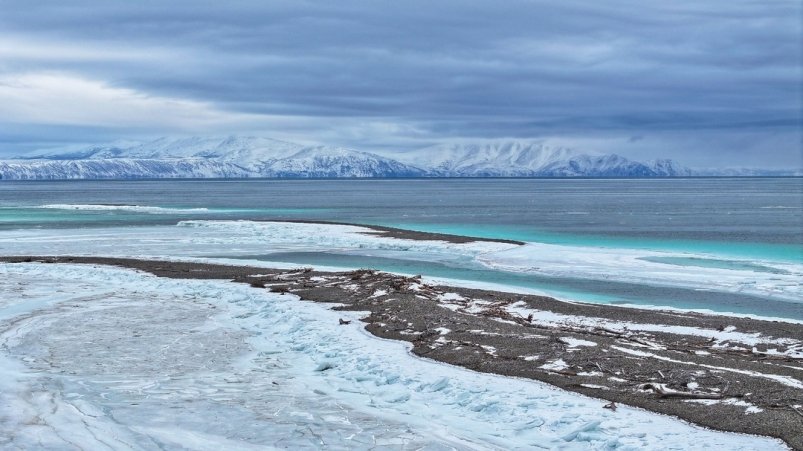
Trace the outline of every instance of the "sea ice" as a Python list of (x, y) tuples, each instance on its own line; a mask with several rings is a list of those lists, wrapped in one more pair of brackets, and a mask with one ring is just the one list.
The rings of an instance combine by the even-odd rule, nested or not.
[[(0, 234), (0, 255), (80, 255), (135, 256), (155, 258), (207, 258), (211, 256), (242, 257), (280, 252), (340, 252), (370, 256), (386, 254), (413, 261), (472, 261), (492, 269), (549, 276), (626, 282), (679, 287), (694, 289), (760, 295), (768, 298), (797, 302), (803, 299), (803, 265), (789, 262), (758, 262), (764, 266), (778, 269), (777, 273), (735, 269), (677, 265), (645, 260), (645, 258), (664, 258), (676, 255), (670, 252), (533, 243), (521, 246), (491, 242), (454, 243), (390, 238), (375, 235), (366, 227), (329, 224), (216, 220), (190, 220), (171, 226), (126, 227), (81, 229), (8, 230)], [(694, 254), (678, 254), (686, 258), (707, 256)]]
[[(615, 411), (601, 408), (606, 402), (560, 390), (539, 382), (475, 372), (411, 356), (408, 344), (379, 339), (365, 331), (356, 312), (331, 311), (329, 306), (225, 281), (164, 279), (130, 270), (95, 265), (0, 264), (0, 435), (4, 448), (164, 449), (367, 448), (384, 447), (439, 449), (603, 449), (700, 449), (766, 450), (784, 448), (779, 440), (711, 431), (665, 416), (623, 406)], [(338, 326), (341, 316), (355, 321), (350, 326)]]

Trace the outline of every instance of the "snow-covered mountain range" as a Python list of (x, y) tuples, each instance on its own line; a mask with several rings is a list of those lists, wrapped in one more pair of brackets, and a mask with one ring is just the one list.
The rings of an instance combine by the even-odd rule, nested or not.
[(308, 146), (260, 137), (227, 136), (219, 137), (163, 138), (147, 142), (118, 142), (102, 145), (38, 151), (0, 162), (0, 179), (98, 179), (121, 178), (230, 178), (263, 177), (298, 178), (443, 177), (668, 177), (693, 175), (692, 171), (670, 160), (638, 162), (613, 154), (583, 154), (567, 148), (553, 147), (537, 141), (502, 140), (440, 145), (406, 152), (376, 154), (338, 147)]
[(539, 142), (507, 140), (473, 143), (446, 144), (426, 148), (400, 155), (399, 161), (427, 169), (428, 175), (437, 176), (462, 177), (528, 177), (532, 176), (549, 177), (619, 177), (684, 176), (691, 175), (691, 171), (669, 160), (641, 163), (613, 154), (594, 155), (582, 154), (564, 147), (552, 147)]

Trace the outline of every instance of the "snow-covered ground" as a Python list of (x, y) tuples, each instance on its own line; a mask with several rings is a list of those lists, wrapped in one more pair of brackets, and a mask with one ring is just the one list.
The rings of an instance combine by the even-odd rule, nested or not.
[(90, 449), (227, 449), (304, 448), (495, 449), (702, 449), (763, 450), (784, 448), (778, 440), (710, 431), (664, 416), (625, 407), (613, 411), (602, 408), (606, 402), (562, 391), (538, 382), (484, 374), (413, 357), (406, 344), (378, 339), (364, 331), (359, 321), (341, 327), (339, 318), (357, 320), (360, 314), (331, 311), (331, 307), (223, 281), (165, 279), (129, 270), (84, 265), (0, 264), (0, 446), (7, 448)]

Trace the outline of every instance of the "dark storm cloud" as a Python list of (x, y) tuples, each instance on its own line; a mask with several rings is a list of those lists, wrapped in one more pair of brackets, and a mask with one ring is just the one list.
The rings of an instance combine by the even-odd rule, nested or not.
[[(732, 147), (731, 139), (715, 139), (737, 130), (759, 142), (764, 135), (772, 159), (785, 164), (798, 158), (801, 114), (800, 5), (797, 1), (756, 2), (752, 1), (665, 2), (613, 1), (600, 2), (490, 1), (273, 1), (195, 2), (115, 1), (29, 2), (0, 0), (0, 74), (58, 73), (98, 81), (107, 87), (132, 90), (143, 95), (192, 102), (186, 109), (210, 109), (196, 128), (202, 134), (218, 117), (233, 115), (218, 128), (275, 131), (282, 130), (327, 142), (365, 147), (396, 147), (459, 137), (555, 137), (609, 140), (616, 135), (636, 153), (639, 143), (628, 139), (635, 135), (664, 140), (666, 150), (700, 135), (712, 159)], [(180, 124), (138, 125), (137, 133), (195, 132), (190, 118)], [(75, 134), (64, 134), (64, 123), (47, 132), (56, 141), (73, 139)], [(58, 118), (46, 117), (36, 127), (17, 122), (18, 127), (41, 130)], [(120, 124), (108, 125), (122, 134), (132, 131)], [(0, 117), (0, 124), (15, 122), (5, 115)]]

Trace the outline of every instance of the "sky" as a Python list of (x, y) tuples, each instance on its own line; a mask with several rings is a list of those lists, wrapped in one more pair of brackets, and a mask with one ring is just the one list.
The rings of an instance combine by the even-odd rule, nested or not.
[(366, 151), (403, 151), (456, 140), (533, 139), (586, 152), (611, 152), (637, 159), (672, 158), (691, 167), (754, 166), (780, 168), (803, 167), (802, 8), (800, 0), (605, 0), (434, 0), (244, 1), (0, 0), (0, 156), (9, 157), (37, 149), (73, 144), (174, 136), (235, 134), (256, 135), (302, 143), (344, 146)]

